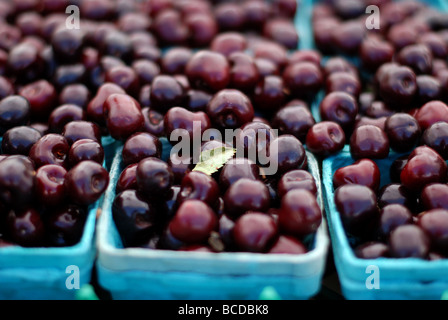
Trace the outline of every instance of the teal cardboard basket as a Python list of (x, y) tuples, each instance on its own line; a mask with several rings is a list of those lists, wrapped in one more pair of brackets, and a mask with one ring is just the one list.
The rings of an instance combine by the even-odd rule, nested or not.
[[(329, 229), (335, 263), (344, 297), (353, 300), (421, 300), (425, 299), (440, 300), (444, 291), (448, 290), (448, 259), (430, 261), (414, 258), (393, 258), (361, 259), (356, 257), (350, 244), (350, 240), (346, 234), (338, 211), (334, 202), (333, 175), (338, 168), (354, 163), (347, 148), (338, 154), (323, 160), (322, 173), (325, 207)], [(381, 186), (390, 183), (389, 170), (391, 163), (402, 154), (393, 153), (387, 159), (375, 160), (382, 174), (381, 179)], [(373, 274), (374, 269), (376, 273), (379, 289), (370, 285)]]
[(96, 215), (101, 203), (101, 199), (94, 204), (90, 206), (82, 237), (78, 244), (68, 247), (44, 247), (28, 248), (17, 246), (12, 246), (0, 248), (0, 300), (70, 300), (75, 299), (77, 289), (90, 282), (96, 254), (95, 244), (94, 240)]
[[(118, 148), (111, 170), (111, 184), (106, 194), (97, 228), (97, 237), (98, 257), (96, 266), (99, 284), (111, 293), (113, 299), (156, 299), (160, 300), (221, 299), (239, 300), (252, 299), (257, 300), (263, 289), (269, 286), (274, 288), (282, 299), (309, 299), (319, 292), (324, 271), (329, 241), (325, 219), (313, 239), (312, 250), (302, 255), (278, 254), (186, 252), (163, 250), (153, 250), (141, 248), (124, 248), (112, 217), (112, 205), (115, 195), (115, 184), (122, 170), (121, 157), (121, 148)], [(319, 203), (323, 205), (318, 164), (312, 155), (308, 153), (309, 169), (315, 178), (318, 185)]]

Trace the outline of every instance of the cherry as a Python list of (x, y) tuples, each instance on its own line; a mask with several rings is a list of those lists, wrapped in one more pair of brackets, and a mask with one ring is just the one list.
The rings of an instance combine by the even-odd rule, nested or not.
[(73, 203), (83, 205), (88, 205), (97, 201), (105, 191), (109, 183), (109, 175), (107, 170), (99, 164), (90, 160), (86, 160), (80, 162), (68, 171), (65, 180), (65, 187), (69, 197)]
[(68, 159), (70, 167), (74, 166), (78, 163), (82, 161), (89, 160), (102, 164), (105, 158), (104, 148), (102, 146), (100, 142), (90, 139), (80, 139), (75, 142), (72, 145), (69, 152)]
[(123, 191), (131, 189), (136, 190), (137, 190), (137, 179), (136, 172), (138, 164), (139, 163), (134, 163), (125, 167), (121, 173), (120, 174), (116, 184), (116, 194), (118, 194), (122, 192)]
[(440, 100), (442, 95), (442, 87), (440, 81), (435, 77), (427, 75), (420, 75), (416, 78), (418, 89), (418, 99), (420, 104), (422, 105), (433, 100)]
[(272, 120), (272, 126), (277, 129), (278, 129), (281, 134), (290, 134), (294, 136), (299, 139), (303, 143), (305, 143), (306, 137), (309, 130), (314, 126), (316, 122), (313, 116), (306, 103), (302, 102), (298, 102), (297, 104), (290, 105), (282, 107), (276, 112)]
[(41, 79), (26, 85), (19, 90), (19, 95), (23, 96), (29, 103), (31, 114), (34, 117), (42, 119), (48, 116), (54, 107), (56, 103), (57, 99), (57, 93), (53, 85), (49, 82), (47, 80)]
[(231, 218), (236, 218), (242, 215), (248, 211), (266, 212), (269, 208), (270, 204), (270, 195), (268, 189), (264, 183), (258, 180), (254, 180), (246, 178), (241, 178), (229, 187), (225, 193), (224, 200), (225, 211)]
[(107, 98), (111, 95), (116, 93), (125, 94), (125, 92), (122, 88), (115, 84), (111, 83), (104, 83), (99, 87), (95, 96), (90, 101), (87, 106), (86, 113), (87, 119), (101, 125), (106, 125), (106, 120), (104, 116), (104, 104)]
[(211, 125), (209, 117), (206, 113), (202, 111), (192, 112), (184, 108), (180, 107), (172, 107), (167, 112), (164, 117), (164, 127), (166, 136), (170, 138), (172, 134), (176, 135), (180, 133), (183, 137), (186, 133), (191, 140), (194, 135), (200, 134), (201, 135), (205, 130), (209, 129)]
[(90, 139), (95, 141), (101, 144), (101, 133), (100, 129), (98, 125), (92, 122), (88, 121), (76, 120), (78, 121), (71, 121), (66, 124), (63, 129), (62, 134), (66, 139), (69, 144), (72, 145), (77, 141), (83, 139)]
[(389, 247), (385, 243), (374, 241), (368, 241), (356, 247), (354, 250), (355, 255), (359, 258), (364, 259), (376, 259), (382, 257), (389, 257)]
[(344, 147), (346, 140), (345, 134), (342, 128), (338, 123), (331, 121), (322, 121), (315, 124), (311, 127), (307, 133), (306, 138), (306, 145), (308, 150), (314, 154), (322, 157), (326, 157), (332, 154), (334, 154), (342, 150)]
[(79, 61), (82, 53), (84, 42), (83, 31), (76, 29), (69, 29), (62, 27), (58, 27), (52, 34), (51, 38), (51, 42), (52, 48), (56, 58), (60, 61), (67, 62), (74, 62)]
[(341, 186), (335, 190), (334, 199), (338, 212), (340, 213), (342, 222), (344, 227), (348, 233), (364, 238), (368, 238), (372, 232), (371, 233), (372, 227), (376, 222), (379, 216), (379, 212), (377, 204), (377, 198), (373, 190), (366, 186), (351, 184), (347, 184)]
[(105, 75), (105, 82), (114, 83), (121, 87), (128, 94), (134, 97), (137, 97), (140, 87), (140, 80), (139, 75), (132, 67), (123, 65), (119, 65), (109, 68), (111, 69), (106, 70)]
[(360, 81), (357, 76), (353, 75), (352, 73), (344, 72), (332, 72), (326, 79), (326, 83), (325, 85), (327, 93), (336, 92), (345, 92), (357, 98), (359, 97), (361, 90), (361, 85)]
[(391, 232), (399, 226), (413, 223), (413, 218), (412, 214), (409, 209), (404, 206), (400, 204), (390, 204), (385, 206), (381, 209), (380, 214), (378, 232), (380, 237), (387, 240)]
[(37, 169), (35, 177), (35, 191), (36, 197), (42, 204), (50, 206), (56, 206), (62, 203), (66, 198), (66, 190), (64, 182), (67, 174), (67, 170), (62, 167), (58, 165), (53, 164), (49, 164), (41, 167)]
[(288, 49), (297, 49), (299, 42), (299, 35), (292, 21), (282, 18), (271, 18), (264, 24), (262, 32), (265, 37), (274, 41), (284, 46)]
[(376, 37), (368, 37), (361, 43), (360, 50), (360, 55), (362, 63), (363, 68), (371, 72), (375, 72), (379, 67), (385, 63), (391, 62), (395, 53), (395, 49), (393, 44)]
[(106, 120), (106, 124), (109, 132), (112, 137), (118, 140), (125, 140), (134, 133), (142, 129), (144, 124), (144, 120), (139, 103), (129, 95), (117, 93), (119, 94), (112, 94), (104, 101), (104, 113)]
[(374, 191), (377, 192), (380, 184), (380, 171), (376, 163), (369, 159), (360, 159), (354, 163), (341, 168), (337, 169), (333, 175), (333, 184), (335, 189), (342, 185), (348, 184), (352, 184), (363, 185), (368, 187)]
[(350, 139), (350, 150), (351, 156), (355, 159), (367, 158), (372, 159), (381, 159), (386, 158), (389, 154), (389, 147), (390, 147), (388, 138), (386, 134), (383, 130), (376, 126), (370, 125), (364, 125), (355, 129)]
[(268, 252), (268, 253), (273, 254), (303, 254), (307, 252), (307, 249), (303, 243), (299, 240), (294, 237), (286, 235), (280, 235), (277, 240), (272, 246)]
[(138, 162), (138, 165), (136, 170), (137, 188), (140, 193), (144, 198), (159, 201), (166, 198), (170, 193), (173, 182), (173, 173), (167, 163), (155, 157), (146, 157)]
[(427, 211), (423, 213), (418, 217), (417, 224), (429, 237), (431, 241), (431, 248), (432, 248), (442, 253), (446, 254), (448, 247), (448, 211), (445, 209), (433, 209)]
[(288, 234), (301, 238), (317, 231), (322, 222), (322, 213), (315, 196), (310, 192), (304, 189), (293, 189), (286, 193), (281, 200), (281, 206), (278, 215), (278, 220), (279, 228)]
[(395, 204), (399, 204), (404, 206), (414, 212), (417, 205), (417, 200), (413, 194), (400, 183), (391, 183), (385, 185), (379, 190), (378, 195), (378, 207), (382, 208), (388, 205)]
[(448, 159), (448, 146), (447, 142), (448, 136), (448, 123), (441, 121), (433, 124), (426, 129), (423, 134), (422, 138), (422, 142), (429, 147), (433, 149), (441, 156), (445, 159)]
[(143, 132), (137, 132), (126, 139), (123, 146), (122, 153), (123, 164), (127, 166), (133, 163), (137, 163), (141, 160), (148, 157), (155, 157), (160, 158), (162, 151), (162, 144), (158, 138), (153, 135), (149, 133)]
[(142, 109), (142, 113), (144, 118), (144, 124), (143, 131), (147, 132), (157, 137), (163, 136), (165, 135), (164, 122), (164, 115), (160, 113), (155, 110), (153, 110), (149, 107), (145, 107)]
[(181, 84), (173, 76), (167, 75), (157, 75), (153, 80), (151, 85), (150, 96), (151, 107), (164, 113), (173, 106), (183, 106), (186, 96), (185, 95), (185, 91)]
[(341, 126), (345, 132), (349, 131), (353, 126), (355, 122), (356, 116), (358, 112), (358, 105), (355, 98), (351, 95), (347, 93), (343, 92), (333, 92), (326, 95), (320, 104), (319, 109), (320, 114), (323, 121), (331, 121), (335, 122)]
[[(413, 70), (406, 66), (391, 66), (384, 69), (383, 74), (379, 82), (379, 94), (384, 100), (388, 106), (402, 106), (402, 108), (406, 108), (412, 103), (417, 92), (417, 87), (416, 76)], [(378, 70), (377, 75), (381, 73), (382, 67)]]
[(199, 171), (191, 171), (184, 176), (181, 182), (181, 188), (176, 200), (177, 204), (180, 204), (188, 200), (200, 200), (207, 204), (213, 208), (216, 206), (220, 193), (219, 186), (215, 179), (204, 173)]
[(448, 185), (441, 183), (432, 183), (425, 186), (422, 190), (420, 197), (423, 207), (427, 210), (435, 209), (439, 208), (444, 209), (448, 209), (447, 194), (448, 196)]
[(402, 184), (411, 191), (421, 191), (425, 185), (432, 183), (445, 182), (446, 180), (447, 165), (441, 156), (431, 148), (424, 146), (419, 146), (409, 156), (406, 164), (401, 172), (400, 177)]
[(28, 156), (31, 148), (41, 137), (43, 135), (37, 130), (28, 126), (17, 126), (6, 131), (3, 136), (1, 144), (2, 152), (9, 155), (20, 154)]
[(210, 44), (210, 48), (211, 50), (222, 54), (228, 58), (232, 53), (237, 52), (243, 52), (247, 47), (247, 41), (245, 37), (239, 32), (230, 31), (228, 32), (223, 32), (216, 35)]
[(256, 163), (249, 159), (245, 158), (237, 158), (233, 159), (230, 159), (223, 167), (220, 173), (219, 178), (219, 185), (222, 191), (224, 192), (232, 185), (237, 181), (242, 178), (246, 178), (254, 180), (258, 180), (261, 179), (260, 173), (260, 169)]
[(169, 223), (168, 228), (173, 236), (180, 241), (187, 243), (200, 243), (206, 241), (213, 230), (215, 230), (218, 224), (218, 218), (211, 208), (203, 202), (198, 200), (185, 200), (179, 207), (171, 221)]
[(277, 136), (275, 131), (268, 125), (264, 123), (260, 122), (249, 122), (242, 126), (241, 131), (237, 131), (235, 141), (236, 139), (237, 156), (244, 156), (249, 158), (254, 161), (263, 162), (263, 153), (266, 154), (268, 150), (271, 141), (273, 141)]
[(36, 209), (30, 208), (21, 210), (11, 211), (10, 212), (7, 217), (7, 225), (8, 233), (12, 240), (19, 245), (26, 247), (38, 247), (44, 245), (45, 230), (45, 226), (40, 214)]
[(385, 125), (384, 131), (386, 132), (389, 142), (390, 146), (394, 151), (401, 152), (409, 151), (410, 150), (417, 145), (421, 134), (421, 130), (418, 122), (415, 118), (408, 114), (404, 113), (395, 113), (387, 118)]
[(82, 236), (85, 223), (87, 216), (86, 210), (80, 206), (69, 204), (68, 205), (64, 205), (51, 212), (47, 218), (46, 216), (45, 223), (47, 237), (51, 246), (72, 246), (79, 242)]
[(85, 117), (83, 109), (77, 105), (73, 104), (63, 104), (53, 110), (50, 115), (48, 121), (49, 130), (53, 133), (61, 134), (63, 131), (66, 124), (73, 121), (81, 121), (85, 119)]
[(317, 195), (317, 187), (316, 182), (312, 174), (305, 170), (292, 170), (286, 173), (282, 176), (278, 182), (277, 189), (278, 196), (281, 198), (285, 195), (291, 190), (298, 189), (303, 189), (308, 191), (315, 196)]
[(22, 207), (30, 203), (34, 197), (34, 183), (35, 171), (33, 163), (28, 157), (21, 155), (11, 155), (0, 161), (0, 200), (4, 205), (14, 207)]
[(157, 222), (155, 208), (146, 201), (142, 199), (136, 190), (125, 190), (117, 195), (114, 199), (112, 206), (112, 216), (118, 231), (125, 247), (134, 246), (138, 246), (148, 239), (155, 231), (155, 226)]
[[(272, 96), (274, 101), (278, 94), (283, 97), (282, 93), (276, 92), (277, 86), (274, 85), (278, 82), (274, 82), (273, 88), (269, 90), (263, 90), (263, 78), (261, 78), (257, 67), (253, 58), (249, 54), (242, 52), (237, 51), (232, 53), (228, 56), (228, 60), (230, 65), (230, 81), (228, 87), (240, 90), (244, 92), (248, 93), (252, 92), (258, 83), (259, 90), (259, 94), (267, 94), (268, 98)], [(281, 85), (282, 83), (281, 79), (280, 81)], [(267, 103), (269, 104), (269, 100)]]
[(324, 79), (320, 68), (313, 63), (309, 62), (299, 62), (297, 63), (291, 64), (286, 67), (283, 73), (283, 80), (287, 88), (292, 96), (299, 98), (311, 98), (315, 96), (319, 90), (323, 87), (323, 83)]
[(225, 56), (219, 53), (207, 50), (200, 50), (193, 55), (186, 64), (185, 71), (189, 81), (193, 88), (214, 92), (224, 89), (229, 84), (230, 78), (230, 71), (229, 64)]
[(264, 213), (256, 212), (248, 212), (237, 219), (233, 228), (233, 234), (236, 246), (240, 250), (250, 252), (266, 252), (276, 239), (278, 234), (278, 228), (274, 219), (270, 216)]
[(234, 3), (220, 3), (215, 7), (214, 12), (215, 17), (221, 31), (238, 30), (244, 26), (245, 22), (245, 17), (243, 9), (238, 4)]
[(307, 169), (307, 158), (305, 150), (303, 145), (298, 139), (291, 135), (285, 134), (286, 135), (281, 135), (275, 139), (270, 143), (269, 152), (270, 167), (273, 167), (277, 169), (277, 175), (280, 175), (290, 170), (295, 169)]
[(433, 56), (431, 51), (426, 45), (418, 44), (414, 44), (405, 47), (398, 52), (397, 59), (398, 62), (403, 65), (408, 66), (413, 69), (416, 74), (430, 74), (432, 70), (432, 64)]
[(216, 93), (209, 102), (206, 108), (206, 112), (213, 124), (219, 128), (228, 129), (233, 129), (238, 128), (248, 122), (252, 121), (254, 114), (254, 110), (251, 101), (245, 94), (238, 90), (234, 89), (225, 89)]
[(390, 234), (389, 245), (390, 252), (392, 257), (401, 258), (406, 258), (410, 257), (419, 258), (423, 258), (423, 259), (427, 257), (430, 249), (430, 240), (422, 228), (415, 225), (404, 225), (396, 227)]
[(34, 164), (37, 168), (47, 164), (56, 164), (65, 167), (67, 166), (67, 159), (70, 148), (70, 146), (67, 140), (63, 135), (50, 133), (43, 136), (36, 142), (33, 145), (30, 150), (29, 155), (30, 159), (34, 162)]

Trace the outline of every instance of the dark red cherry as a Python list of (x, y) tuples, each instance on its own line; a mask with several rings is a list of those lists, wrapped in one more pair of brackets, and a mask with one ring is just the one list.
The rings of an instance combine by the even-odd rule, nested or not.
[(7, 225), (8, 233), (13, 242), (25, 247), (39, 247), (44, 244), (45, 236), (45, 225), (40, 213), (35, 209), (29, 208), (26, 209), (11, 211), (7, 218)]
[(382, 242), (373, 241), (369, 241), (367, 242), (363, 243), (355, 248), (355, 254), (358, 258), (365, 259), (376, 259), (382, 257), (389, 257), (389, 250), (388, 245)]
[(233, 228), (233, 236), (238, 250), (250, 252), (266, 252), (270, 246), (274, 243), (278, 235), (278, 228), (274, 219), (270, 216), (264, 213), (256, 212), (248, 212), (237, 219)]
[(67, 170), (62, 167), (58, 165), (53, 164), (49, 164), (41, 167), (37, 169), (35, 179), (35, 189), (36, 197), (42, 204), (50, 206), (56, 206), (60, 204), (65, 200), (66, 196), (65, 179), (67, 172)]
[(327, 121), (331, 121), (335, 122), (341, 126), (345, 132), (349, 131), (353, 126), (355, 122), (356, 116), (358, 113), (358, 105), (355, 98), (351, 95), (347, 93), (343, 92), (332, 92), (325, 96), (325, 98), (320, 102), (319, 110), (322, 120)]
[(235, 158), (228, 161), (223, 167), (220, 173), (219, 180), (219, 184), (222, 191), (225, 191), (232, 185), (237, 181), (242, 178), (246, 178), (254, 180), (260, 179), (260, 170), (257, 164), (251, 160), (246, 158)]
[(294, 237), (286, 235), (280, 235), (277, 240), (272, 246), (268, 252), (268, 253), (273, 254), (303, 254), (307, 252), (308, 251), (306, 247), (301, 241)]
[(423, 229), (415, 225), (402, 225), (393, 230), (390, 235), (389, 241), (389, 245), (391, 256), (398, 258), (406, 258), (410, 257), (419, 258), (426, 258), (429, 252), (430, 248), (430, 239)]
[(53, 133), (61, 134), (66, 124), (72, 121), (79, 121), (84, 120), (84, 113), (83, 109), (79, 106), (74, 104), (63, 104), (53, 110), (50, 115), (48, 121), (49, 130)]
[(17, 126), (6, 131), (2, 138), (1, 147), (3, 154), (13, 155), (14, 154), (20, 154), (28, 156), (29, 152), (31, 148), (41, 137), (41, 133), (37, 130), (31, 127), (27, 126)]
[(426, 129), (423, 134), (422, 138), (422, 142), (429, 147), (435, 150), (441, 156), (445, 159), (448, 159), (448, 123), (441, 121), (433, 124)]
[(307, 133), (305, 142), (306, 142), (307, 149), (317, 155), (325, 157), (331, 154), (337, 153), (343, 149), (345, 144), (346, 140), (345, 134), (341, 126), (335, 122), (331, 121), (322, 121), (315, 124), (311, 127)]
[(281, 107), (275, 114), (272, 120), (272, 127), (278, 129), (281, 134), (290, 134), (294, 136), (299, 139), (303, 143), (305, 143), (307, 133), (310, 129), (316, 122), (310, 110), (306, 104), (300, 102), (293, 105)]
[(69, 144), (71, 145), (77, 141), (83, 139), (90, 139), (95, 141), (101, 144), (101, 133), (100, 129), (98, 125), (92, 122), (88, 121), (77, 120), (75, 121), (71, 121), (66, 124), (63, 129), (62, 134), (66, 139)]
[(118, 194), (123, 191), (131, 189), (136, 190), (137, 190), (137, 179), (136, 172), (138, 163), (134, 163), (129, 165), (124, 168), (122, 172), (121, 172), (116, 184), (116, 194)]
[(69, 164), (72, 167), (78, 163), (82, 161), (89, 160), (102, 164), (105, 158), (104, 148), (102, 146), (100, 142), (90, 139), (80, 139), (73, 143), (70, 149), (68, 158)]
[(425, 186), (422, 190), (420, 197), (421, 203), (426, 210), (437, 209), (437, 208), (444, 209), (448, 209), (448, 185), (441, 183), (433, 183)]
[(178, 204), (180, 204), (186, 201), (191, 199), (200, 200), (212, 207), (214, 207), (218, 199), (220, 190), (217, 182), (213, 178), (206, 174), (202, 172), (196, 171), (191, 171), (184, 176), (181, 182), (181, 188), (176, 200)]
[(421, 130), (417, 120), (409, 114), (405, 113), (395, 113), (387, 118), (384, 131), (386, 132), (389, 141), (390, 147), (394, 150), (398, 152), (403, 152), (411, 150), (418, 142), (421, 134)]
[(425, 104), (420, 108), (418, 110), (415, 116), (420, 126), (422, 131), (424, 131), (428, 128), (433, 124), (440, 121), (448, 122), (448, 106), (441, 101), (437, 100), (435, 101), (431, 101)]
[(342, 185), (348, 184), (352, 184), (363, 185), (368, 187), (376, 192), (378, 190), (380, 183), (380, 170), (375, 162), (369, 159), (359, 159), (355, 163), (340, 168), (336, 170), (333, 176), (333, 185), (335, 189)]
[[(271, 141), (269, 149), (269, 161), (270, 159), (269, 168), (272, 170), (276, 171), (275, 174), (280, 175), (290, 170), (295, 169), (307, 169), (307, 158), (305, 150), (302, 143), (296, 138), (294, 136), (285, 134), (286, 135), (281, 135), (277, 138)], [(275, 172), (271, 172), (272, 175)]]
[(31, 148), (29, 154), (30, 159), (32, 160), (37, 168), (47, 164), (56, 164), (65, 167), (67, 166), (68, 155), (70, 148), (70, 146), (67, 140), (64, 136), (57, 134), (46, 134), (39, 139)]
[(370, 125), (364, 125), (355, 129), (350, 139), (350, 152), (353, 158), (356, 159), (366, 158), (373, 159), (381, 159), (386, 158), (389, 154), (389, 147), (390, 147), (388, 138), (386, 134), (383, 130), (376, 126)]
[(445, 209), (433, 209), (427, 211), (423, 213), (419, 216), (417, 221), (417, 225), (422, 228), (429, 237), (431, 241), (431, 248), (445, 254), (448, 252), (448, 211)]
[(312, 98), (323, 86), (324, 77), (322, 73), (320, 68), (313, 63), (309, 62), (299, 62), (287, 66), (283, 73), (283, 80), (287, 89), (288, 89), (291, 95), (298, 98)]
[(155, 199), (155, 201), (159, 201), (165, 199), (170, 193), (174, 178), (171, 169), (166, 162), (154, 157), (148, 157), (139, 161), (136, 171), (137, 185), (138, 190), (143, 197), (147, 199)]
[(380, 212), (379, 225), (378, 230), (380, 237), (387, 240), (391, 232), (399, 226), (409, 224), (413, 224), (413, 218), (412, 214), (410, 210), (404, 206), (400, 204), (390, 204), (383, 207)]
[(399, 183), (390, 183), (382, 187), (378, 193), (378, 207), (382, 208), (388, 205), (394, 204), (398, 204), (402, 205), (406, 207), (410, 210), (414, 212), (417, 207), (417, 200), (414, 194), (407, 189)]
[(277, 186), (277, 192), (279, 197), (281, 198), (285, 195), (291, 190), (296, 189), (303, 189), (308, 191), (315, 196), (317, 195), (317, 187), (316, 182), (312, 174), (305, 170), (291, 170), (283, 175), (280, 179)]

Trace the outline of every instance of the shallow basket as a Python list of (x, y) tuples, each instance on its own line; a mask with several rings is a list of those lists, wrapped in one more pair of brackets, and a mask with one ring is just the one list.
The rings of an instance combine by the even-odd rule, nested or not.
[[(302, 255), (278, 254), (188, 252), (139, 248), (124, 248), (112, 217), (112, 205), (115, 195), (115, 184), (122, 170), (121, 157), (121, 149), (118, 148), (111, 170), (111, 184), (106, 194), (97, 228), (97, 237), (98, 257), (96, 266), (100, 285), (110, 292), (113, 299), (156, 299), (160, 300), (175, 299), (187, 300), (192, 299), (258, 299), (261, 291), (267, 286), (273, 286), (283, 299), (308, 299), (319, 292), (324, 271), (329, 241), (325, 219), (313, 239), (312, 250)], [(309, 170), (315, 178), (318, 186), (319, 202), (323, 206), (318, 165), (314, 157), (308, 153)]]
[[(350, 239), (346, 234), (338, 211), (334, 203), (333, 174), (338, 168), (352, 164), (354, 161), (347, 149), (334, 156), (328, 158), (323, 161), (322, 172), (325, 206), (335, 262), (343, 295), (348, 299), (364, 300), (369, 299), (396, 300), (423, 299), (440, 300), (444, 291), (448, 290), (448, 259), (430, 261), (414, 258), (393, 258), (361, 259), (356, 257), (350, 243)], [(381, 186), (390, 183), (389, 170), (391, 163), (402, 154), (392, 153), (389, 158), (375, 161), (379, 167), (381, 174)], [(371, 265), (377, 272), (379, 283), (379, 289), (369, 289), (365, 282), (371, 284), (372, 269), (367, 268)]]
[(97, 211), (100, 207), (101, 199), (94, 204), (90, 206), (82, 237), (76, 245), (68, 247), (48, 247), (28, 248), (17, 246), (12, 246), (0, 248), (0, 300), (68, 300), (75, 299), (76, 289), (72, 287), (77, 283), (81, 286), (90, 282), (96, 253), (94, 238)]

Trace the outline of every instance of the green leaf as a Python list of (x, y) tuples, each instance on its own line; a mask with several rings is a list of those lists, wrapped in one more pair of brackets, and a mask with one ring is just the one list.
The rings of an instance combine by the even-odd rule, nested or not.
[(210, 175), (220, 169), (227, 161), (233, 157), (237, 150), (233, 148), (224, 147), (221, 147), (209, 150), (206, 150), (201, 153), (199, 162), (192, 171), (199, 171), (204, 173)]

